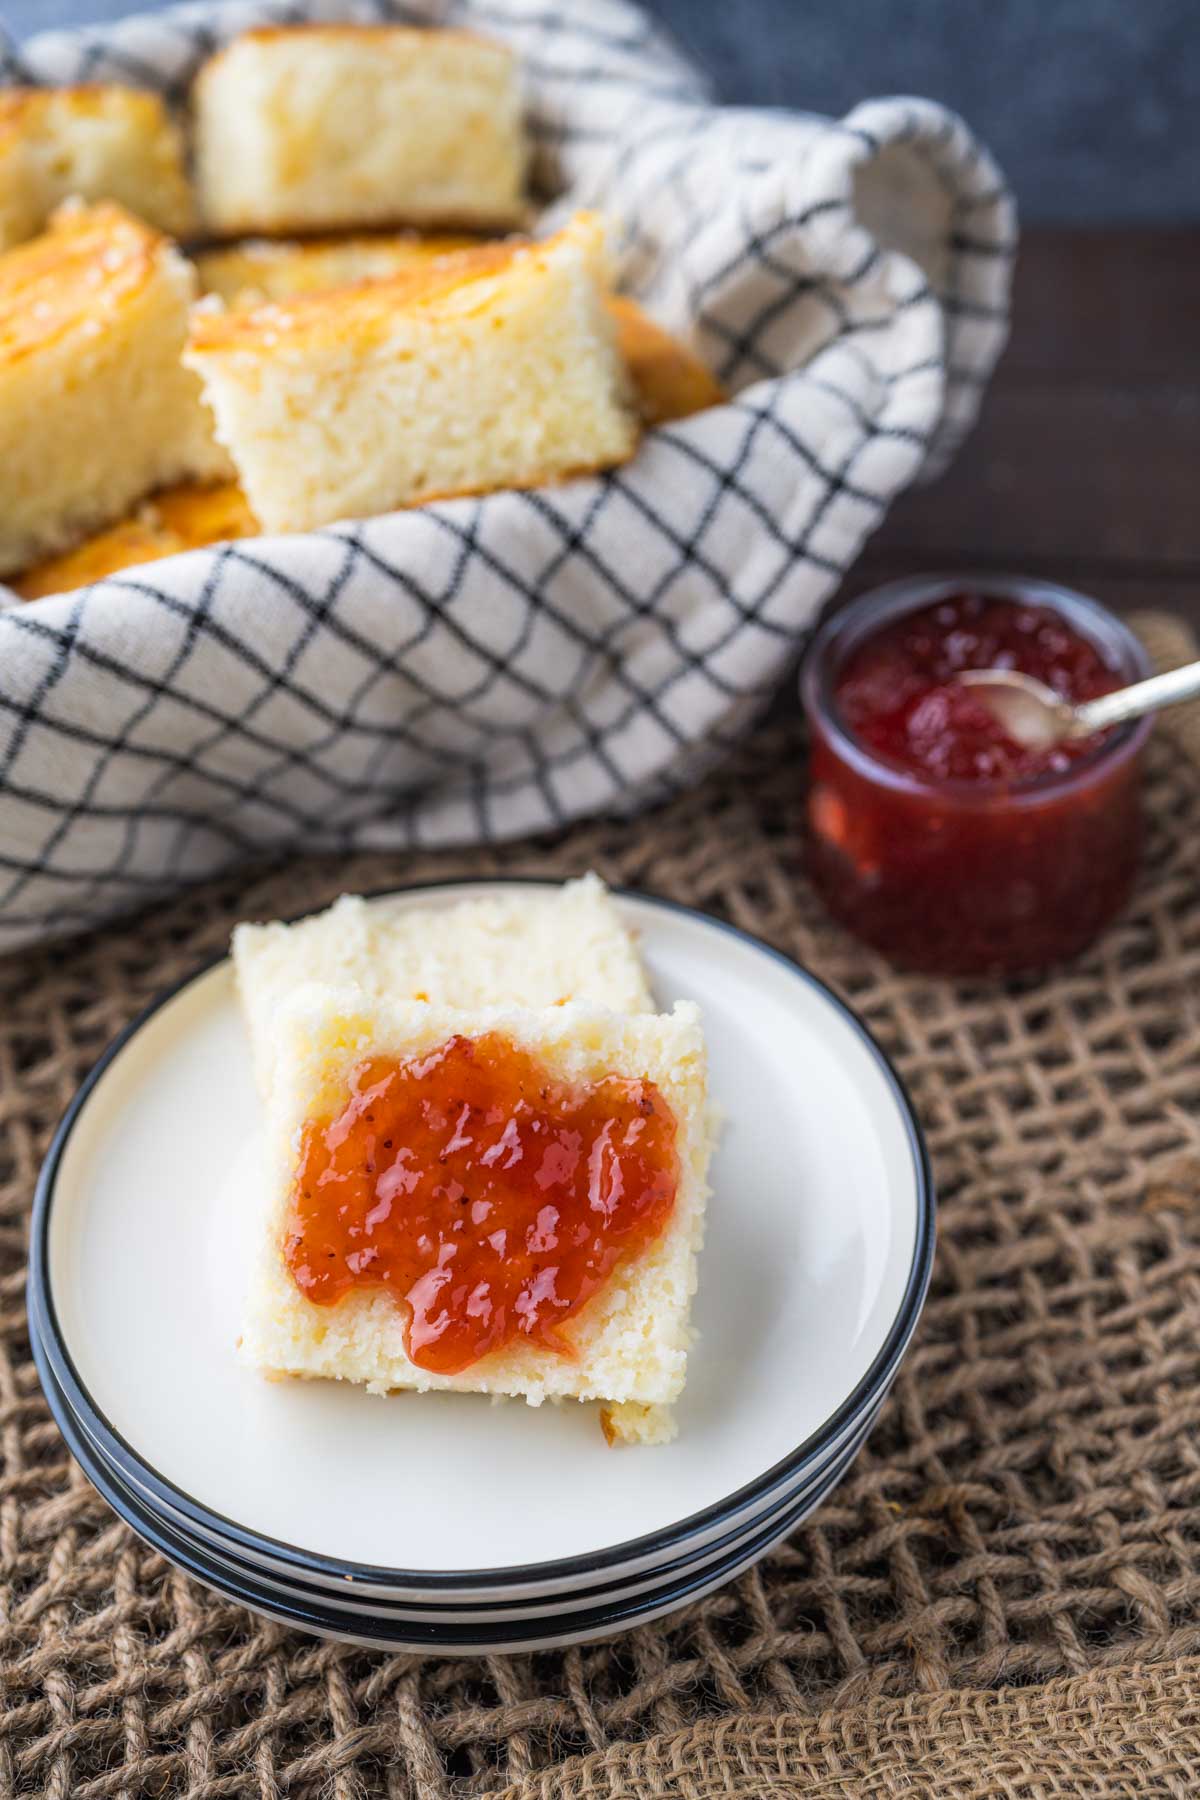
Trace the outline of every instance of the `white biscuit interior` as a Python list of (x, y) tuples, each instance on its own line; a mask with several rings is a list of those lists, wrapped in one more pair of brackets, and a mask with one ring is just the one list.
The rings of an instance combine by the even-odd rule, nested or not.
[(620, 464), (637, 446), (638, 424), (608, 298), (603, 225), (592, 215), (580, 214), (555, 236), (535, 243), (479, 247), (391, 277), (230, 314), (197, 310), (185, 361), (204, 381), (205, 395), (254, 513), (267, 531), (303, 531), (449, 496), (531, 486)]
[(345, 894), (325, 911), (294, 923), (240, 924), (233, 935), (233, 957), (258, 1087), (265, 1099), (270, 1093), (279, 1041), (274, 1022), (291, 992), (306, 981), (357, 986), (364, 994), (473, 1010), (514, 1003), (533, 1010), (578, 1000), (619, 1013), (648, 1013), (655, 1007), (634, 941), (609, 892), (594, 873), (557, 888), (515, 887), (439, 906), (405, 904), (403, 896), (373, 900)]
[(516, 58), (503, 45), (457, 31), (337, 26), (249, 31), (204, 65), (193, 94), (196, 171), (203, 215), (210, 228), (221, 233), (335, 230), (367, 225), (449, 223), (505, 228), (521, 224), (527, 152)]

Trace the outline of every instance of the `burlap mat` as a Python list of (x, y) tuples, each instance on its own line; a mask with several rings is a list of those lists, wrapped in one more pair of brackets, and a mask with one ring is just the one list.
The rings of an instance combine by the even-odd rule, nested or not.
[(690, 1800), (753, 1800), (775, 1794), (890, 1800), (973, 1800), (983, 1796), (1030, 1796), (1030, 1800), (1085, 1794), (1092, 1800), (1130, 1800), (1152, 1795), (1194, 1796), (1200, 1789), (1200, 1690), (1195, 1659), (1138, 1665), (994, 1693), (964, 1690), (899, 1700), (878, 1700), (805, 1719), (793, 1711), (728, 1715), (641, 1744), (619, 1745), (508, 1788), (501, 1800), (659, 1800), (664, 1794)]
[[(1200, 1784), (1200, 910), (1195, 874), (1200, 800), (1200, 731), (1193, 716), (1158, 734), (1151, 755), (1149, 860), (1132, 912), (1093, 953), (1054, 981), (998, 990), (899, 976), (825, 923), (797, 863), (800, 740), (791, 722), (773, 724), (704, 787), (636, 825), (593, 824), (555, 845), (516, 846), (469, 857), (314, 863), (210, 887), (119, 931), (0, 965), (0, 1674), (0, 1796), (407, 1796), (760, 1795), (1063, 1796), (1192, 1795)], [(232, 920), (321, 904), (345, 887), (494, 870), (560, 875), (587, 869), (717, 911), (805, 960), (856, 1003), (902, 1068), (929, 1132), (943, 1205), (936, 1275), (924, 1322), (881, 1420), (848, 1479), (814, 1519), (748, 1577), (671, 1621), (589, 1649), (512, 1660), (437, 1662), (331, 1648), (258, 1622), (178, 1576), (120, 1525), (70, 1462), (40, 1396), (23, 1325), (23, 1264), (29, 1194), (52, 1126), (103, 1043), (162, 985), (225, 942)], [(1187, 648), (1159, 623), (1165, 653)]]

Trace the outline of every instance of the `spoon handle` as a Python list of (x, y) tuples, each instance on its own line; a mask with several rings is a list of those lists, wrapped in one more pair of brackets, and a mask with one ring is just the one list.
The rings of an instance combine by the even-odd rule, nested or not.
[(1080, 735), (1090, 734), (1161, 708), (1200, 697), (1200, 661), (1195, 661), (1075, 707), (1076, 732)]

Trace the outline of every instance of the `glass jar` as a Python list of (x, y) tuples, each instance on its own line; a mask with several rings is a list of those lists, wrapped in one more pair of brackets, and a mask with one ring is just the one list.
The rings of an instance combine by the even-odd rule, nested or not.
[(833, 915), (853, 933), (906, 967), (954, 975), (1007, 975), (1044, 968), (1081, 952), (1127, 902), (1135, 878), (1141, 848), (1140, 757), (1151, 723), (1148, 718), (1114, 729), (1061, 771), (1047, 771), (1009, 781), (952, 779), (911, 771), (869, 749), (839, 714), (836, 686), (851, 654), (906, 615), (966, 593), (1049, 609), (1099, 654), (1118, 687), (1151, 673), (1144, 649), (1126, 626), (1096, 601), (1054, 584), (1015, 576), (916, 576), (866, 593), (831, 614), (815, 632), (801, 672), (801, 696), (809, 727), (811, 764), (807, 809), (809, 874)]

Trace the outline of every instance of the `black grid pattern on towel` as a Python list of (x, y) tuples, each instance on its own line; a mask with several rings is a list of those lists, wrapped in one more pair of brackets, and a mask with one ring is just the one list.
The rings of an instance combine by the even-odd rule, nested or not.
[(447, 845), (553, 830), (586, 813), (634, 811), (691, 781), (747, 726), (794, 660), (806, 630), (898, 490), (953, 451), (1004, 340), (1015, 215), (999, 173), (959, 119), (926, 101), (869, 101), (843, 121), (722, 111), (664, 37), (627, 0), (436, 0), (348, 5), (332, 0), (232, 0), (3, 47), (5, 81), (123, 80), (155, 85), (177, 101), (212, 48), (256, 20), (352, 17), (467, 24), (510, 40), (523, 59), (539, 186), (561, 206), (601, 204), (618, 222), (624, 284), (703, 353), (732, 394), (729, 404), (649, 433), (633, 461), (614, 473), (537, 490), (443, 503), (300, 536), (252, 539), (129, 570), (71, 594), (0, 609), (0, 948), (83, 928), (243, 860), (304, 850)]

